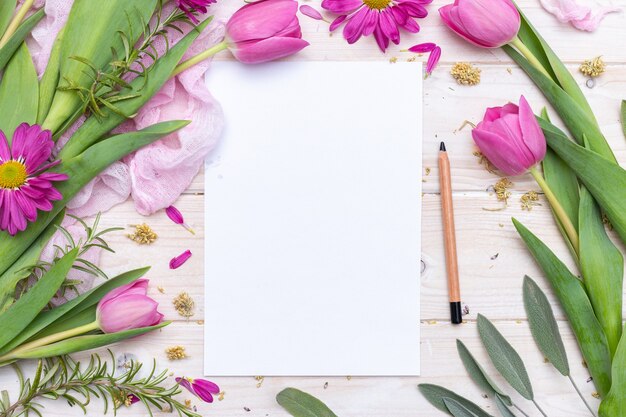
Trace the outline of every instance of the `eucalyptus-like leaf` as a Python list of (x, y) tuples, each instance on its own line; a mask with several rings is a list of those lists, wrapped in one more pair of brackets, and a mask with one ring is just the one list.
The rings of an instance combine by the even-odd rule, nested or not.
[(452, 415), (445, 404), (444, 399), (451, 399), (457, 402), (478, 417), (493, 417), (473, 402), (445, 388), (434, 384), (419, 384), (418, 388), (420, 392), (426, 399), (432, 405), (438, 409), (450, 415)]
[(0, 2), (0, 38), (3, 36), (8, 26), (15, 11), (17, 0), (4, 0)]
[(102, 334), (93, 334), (74, 337), (47, 345), (9, 354), (14, 358), (21, 359), (33, 359), (54, 357), (97, 348), (119, 342), (123, 340), (141, 335), (164, 327), (172, 322), (166, 321), (157, 325), (122, 331), (114, 333)]
[(570, 372), (566, 351), (562, 340), (557, 322), (554, 316), (552, 308), (546, 296), (536, 282), (526, 275), (523, 284), (523, 298), (531, 332), (540, 350), (544, 355), (561, 374), (565, 376), (569, 376)]
[(0, 232), (0, 274), (4, 273), (21, 255), (74, 196), (81, 189), (92, 179), (109, 165), (136, 150), (161, 138), (189, 124), (189, 121), (178, 121), (174, 120), (153, 125), (139, 131), (120, 134), (92, 146), (81, 154), (73, 158), (64, 160), (55, 170), (68, 174), (71, 179), (57, 185), (58, 191), (63, 195), (63, 199), (55, 202), (51, 211), (39, 214), (37, 221), (29, 225), (26, 230), (11, 238), (6, 232)]
[(469, 410), (457, 401), (451, 398), (443, 398), (443, 401), (447, 408), (450, 413), (455, 417), (478, 417), (476, 414)]
[(495, 399), (496, 405), (502, 416), (503, 417), (516, 417), (516, 415), (510, 410), (509, 406), (505, 403), (504, 399), (499, 396), (501, 395), (496, 394)]
[(626, 213), (624, 209), (626, 205), (626, 171), (618, 165), (595, 152), (578, 145), (571, 141), (557, 128), (544, 120), (539, 119), (540, 124), (543, 129), (548, 145), (569, 165), (596, 200), (603, 210), (622, 240), (626, 243)]
[(525, 398), (533, 401), (534, 397), (533, 389), (524, 364), (520, 356), (504, 337), (487, 318), (479, 313), (477, 324), (480, 337), (491, 360), (495, 367), (513, 388)]
[[(0, 50), (0, 72), (7, 64), (21, 45), (26, 37), (40, 20), (45, 16), (43, 7), (24, 20), (4, 46)], [(7, 0), (3, 0), (0, 3), (5, 3)]]
[(612, 369), (612, 374), (613, 382), (610, 390), (608, 394), (602, 401), (600, 405), (599, 412), (600, 417), (614, 417), (626, 415), (626, 331), (623, 331), (622, 336), (613, 360)]
[(276, 398), (277, 402), (294, 417), (338, 417), (323, 402), (309, 394), (294, 388), (287, 388), (277, 394)]
[(22, 331), (39, 313), (49, 302), (58, 290), (65, 279), (77, 256), (78, 251), (75, 249), (67, 254), (61, 259), (38, 281), (30, 288), (28, 292), (21, 297), (8, 309), (4, 313), (0, 314), (0, 321), (2, 324), (2, 332), (0, 332), (0, 349), (6, 345)]
[(607, 394), (611, 385), (611, 356), (606, 337), (594, 312), (590, 301), (580, 280), (570, 272), (566, 266), (560, 261), (548, 247), (525, 227), (515, 219), (511, 219), (530, 252), (538, 263), (552, 287), (571, 325), (598, 392), (603, 396)]
[[(172, 72), (192, 43), (207, 26), (211, 20), (210, 17), (194, 28), (162, 56), (143, 74), (136, 78), (130, 83), (131, 88), (123, 90), (124, 93), (138, 93), (136, 97), (125, 100), (117, 104), (120, 111), (126, 114), (136, 113), (163, 85), (170, 77)], [(124, 121), (125, 117), (109, 109), (103, 109), (103, 116), (100, 121), (94, 117), (88, 118), (82, 126), (73, 134), (71, 139), (60, 152), (59, 157), (63, 160), (74, 157), (82, 152)]]
[(586, 135), (591, 145), (591, 149), (612, 161), (616, 161), (614, 154), (595, 121), (573, 98), (561, 88), (561, 86), (538, 70), (531, 64), (518, 52), (510, 46), (506, 45), (502, 47), (512, 59), (525, 70), (542, 92), (558, 113), (566, 126), (579, 143), (583, 143), (583, 135)]
[(26, 44), (22, 43), (9, 62), (6, 69), (0, 85), (0, 103), (2, 103), (2, 110), (0, 110), (0, 127), (10, 144), (12, 140), (13, 133), (17, 126), (24, 122), (31, 124), (36, 123), (39, 96), (38, 87), (38, 79), (36, 71)]
[(580, 242), (580, 269), (583, 276), (583, 282), (597, 318), (603, 328), (612, 356), (615, 352), (622, 333), (622, 297), (624, 270), (624, 260), (622, 254), (608, 236), (606, 232), (601, 213), (593, 198), (586, 188), (582, 186), (580, 202), (580, 224), (579, 228)]
[(110, 279), (98, 286), (59, 306), (49, 310), (42, 312), (15, 338), (8, 344), (4, 348), (0, 349), (0, 354), (6, 353), (30, 339), (34, 338), (43, 337), (40, 332), (46, 330), (54, 325), (58, 321), (68, 319), (91, 307), (96, 305), (109, 291), (134, 281), (145, 275), (149, 268), (142, 268), (140, 269), (132, 270)]
[(474, 382), (486, 393), (492, 396), (499, 395), (508, 405), (512, 404), (510, 397), (503, 392), (491, 378), (476, 360), (462, 341), (457, 339), (456, 343), (458, 353), (467, 371)]

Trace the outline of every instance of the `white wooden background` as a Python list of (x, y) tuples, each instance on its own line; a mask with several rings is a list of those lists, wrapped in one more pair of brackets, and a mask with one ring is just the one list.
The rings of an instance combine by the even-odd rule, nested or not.
[[(501, 211), (484, 211), (502, 206), (488, 188), (499, 178), (480, 167), (472, 153), (474, 149), (468, 128), (458, 131), (464, 120), (479, 121), (486, 107), (516, 100), (523, 93), (536, 111), (545, 104), (543, 96), (501, 50), (479, 50), (460, 40), (446, 29), (438, 17), (437, 9), (447, 2), (436, 0), (427, 19), (419, 21), (423, 30), (417, 35), (403, 33), (401, 45), (381, 54), (371, 37), (349, 46), (338, 32), (329, 37), (326, 23), (301, 17), (304, 38), (312, 45), (290, 60), (403, 60), (413, 55), (399, 51), (420, 42), (434, 41), (443, 48), (442, 60), (432, 77), (425, 81), (424, 177), (422, 256), (425, 266), (421, 281), (422, 376), (413, 378), (288, 378), (266, 377), (260, 387), (254, 378), (212, 378), (225, 392), (223, 400), (209, 405), (193, 400), (202, 416), (238, 417), (288, 416), (275, 401), (275, 395), (285, 387), (297, 387), (320, 397), (341, 417), (409, 417), (443, 415), (428, 404), (417, 391), (417, 384), (426, 382), (444, 385), (474, 400), (494, 415), (498, 414), (492, 402), (484, 398), (468, 377), (456, 353), (455, 339), (461, 338), (494, 376), (494, 371), (481, 346), (476, 329), (476, 314), (480, 312), (492, 320), (524, 358), (535, 389), (537, 400), (551, 416), (589, 416), (567, 381), (544, 360), (531, 338), (522, 303), (521, 286), (524, 273), (534, 277), (548, 293), (551, 301), (556, 303), (542, 274), (529, 256), (509, 220), (515, 216), (534, 231), (565, 259), (570, 259), (544, 200), (530, 212), (520, 210), (519, 197), (526, 191), (537, 188), (529, 177), (513, 178), (515, 184), (508, 208)], [(168, 368), (175, 374), (201, 378), (203, 357), (203, 339), (203, 315), (203, 177), (201, 173), (177, 204), (198, 235), (192, 236), (170, 222), (162, 212), (146, 219), (136, 213), (130, 201), (117, 207), (104, 215), (105, 224), (118, 227), (147, 221), (161, 237), (154, 245), (138, 247), (119, 233), (109, 239), (119, 254), (103, 258), (104, 268), (112, 274), (139, 266), (152, 265), (150, 294), (161, 303), (161, 310), (173, 324), (160, 332), (115, 346), (115, 352), (132, 352), (142, 359), (157, 358), (160, 368)], [(621, 162), (626, 164), (626, 142), (620, 129), (618, 108), (621, 99), (626, 98), (626, 22), (622, 13), (608, 16), (599, 30), (592, 34), (581, 32), (559, 22), (541, 8), (537, 0), (519, 0), (518, 4), (583, 84), (585, 80), (576, 70), (580, 62), (601, 54), (609, 66), (593, 90), (583, 87), (603, 129)], [(452, 326), (449, 322), (436, 160), (440, 140), (446, 140), (452, 167), (463, 302), (471, 309), (462, 326)], [(592, 394), (594, 390), (562, 311), (557, 307), (556, 312), (569, 355), (573, 376), (590, 402), (598, 405)], [(458, 86), (448, 72), (456, 61), (470, 61), (482, 69), (482, 83), (474, 87)], [(188, 320), (181, 318), (173, 308), (171, 299), (185, 290), (196, 300), (196, 314)], [(81, 414), (59, 401), (46, 403), (45, 416), (54, 417)], [(195, 255), (177, 271), (168, 270), (168, 260), (189, 247)], [(189, 358), (178, 361), (168, 362), (164, 350), (171, 345), (185, 345)], [(220, 19), (227, 17), (243, 2), (223, 0), (212, 8)], [(14, 385), (16, 379), (9, 370), (1, 370), (0, 386)], [(139, 405), (119, 411), (121, 415), (145, 416), (147, 412)], [(533, 407), (517, 395), (512, 396), (531, 415), (539, 415)], [(514, 393), (500, 377), (496, 378), (509, 393)], [(226, 51), (214, 64), (231, 57)], [(98, 407), (92, 407), (90, 415), (101, 415)], [(367, 117), (377, 117), (375, 104)], [(250, 349), (255, 349), (256, 340), (248, 340)], [(626, 0), (618, 0), (621, 6), (626, 7)], [(157, 286), (163, 286), (164, 294), (157, 291)], [(182, 400), (193, 397), (184, 393)], [(388, 123), (404, 123), (400, 119)]]

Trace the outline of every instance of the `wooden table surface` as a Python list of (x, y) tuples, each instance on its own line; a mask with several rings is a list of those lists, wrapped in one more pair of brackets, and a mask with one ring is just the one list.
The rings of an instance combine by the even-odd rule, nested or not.
[[(539, 413), (496, 376), (480, 343), (476, 329), (477, 312), (489, 317), (525, 359), (538, 401), (550, 416), (589, 416), (566, 379), (545, 362), (531, 338), (522, 302), (521, 285), (525, 273), (535, 278), (557, 306), (548, 285), (509, 221), (514, 216), (534, 231), (562, 257), (572, 264), (544, 199), (529, 212), (521, 209), (519, 199), (524, 192), (538, 189), (529, 176), (515, 178), (508, 207), (494, 212), (503, 206), (489, 188), (499, 179), (478, 164), (468, 127), (459, 129), (465, 120), (479, 122), (486, 107), (517, 100), (523, 93), (536, 111), (546, 102), (523, 72), (500, 50), (482, 50), (470, 46), (450, 33), (440, 20), (436, 10), (447, 2), (436, 0), (427, 19), (419, 21), (423, 29), (419, 35), (403, 34), (401, 45), (381, 54), (371, 37), (349, 46), (339, 33), (328, 35), (328, 24), (302, 17), (303, 36), (312, 45), (290, 60), (405, 60), (413, 55), (399, 51), (420, 42), (434, 41), (443, 48), (442, 60), (431, 78), (425, 81), (422, 257), (425, 267), (421, 279), (422, 377), (335, 378), (266, 377), (260, 385), (254, 377), (212, 378), (225, 392), (223, 399), (210, 405), (193, 401), (202, 415), (226, 417), (243, 416), (288, 416), (275, 401), (275, 395), (289, 385), (305, 390), (322, 399), (341, 417), (407, 417), (443, 415), (424, 400), (417, 390), (417, 383), (442, 384), (472, 399), (493, 414), (498, 414), (492, 401), (484, 398), (468, 377), (456, 352), (455, 339), (461, 338), (514, 399), (533, 417)], [(203, 177), (200, 173), (176, 204), (199, 234), (194, 237), (170, 222), (162, 211), (146, 219), (136, 213), (130, 201), (116, 207), (102, 217), (107, 226), (125, 226), (146, 221), (159, 233), (159, 240), (152, 246), (136, 246), (120, 232), (109, 238), (118, 255), (103, 257), (103, 266), (111, 275), (136, 267), (152, 264), (150, 295), (159, 301), (166, 318), (175, 322), (161, 331), (114, 347), (115, 353), (130, 352), (147, 361), (157, 357), (160, 368), (169, 368), (175, 375), (202, 376), (203, 343), (214, 343), (203, 338), (204, 326), (211, 326), (211, 320), (204, 321), (203, 291), (211, 291), (203, 285)], [(623, 14), (609, 15), (596, 33), (584, 33), (560, 23), (541, 8), (537, 0), (518, 0), (519, 5), (583, 85), (586, 79), (576, 71), (581, 61), (602, 55), (608, 66), (592, 90), (583, 86), (602, 128), (622, 165), (626, 162), (626, 142), (619, 126), (619, 103), (626, 95), (626, 22)], [(449, 321), (436, 157), (440, 141), (445, 139), (452, 165), (462, 296), (470, 312), (462, 326), (452, 326)], [(573, 376), (591, 403), (597, 404), (577, 347), (561, 309), (555, 309), (569, 355)], [(448, 72), (457, 61), (470, 61), (483, 71), (480, 85), (471, 87), (457, 85)], [(172, 306), (172, 299), (184, 290), (196, 300), (195, 315), (188, 320), (179, 316)], [(46, 403), (45, 417), (81, 415), (60, 401)], [(189, 247), (195, 256), (177, 271), (169, 271), (168, 260)], [(212, 8), (221, 19), (228, 16), (241, 5), (241, 1), (221, 1)], [(164, 351), (168, 346), (183, 345), (190, 357), (177, 361), (168, 361)], [(14, 385), (16, 381), (11, 371), (0, 371), (0, 386)], [(148, 415), (139, 404), (119, 411), (121, 415)], [(101, 408), (93, 406), (89, 415), (100, 416)], [(372, 103), (371, 117), (376, 117), (376, 105), (390, 105)], [(213, 65), (231, 56), (226, 52)], [(249, 349), (255, 349), (256, 340), (249, 340)], [(400, 119), (388, 123), (404, 123)]]

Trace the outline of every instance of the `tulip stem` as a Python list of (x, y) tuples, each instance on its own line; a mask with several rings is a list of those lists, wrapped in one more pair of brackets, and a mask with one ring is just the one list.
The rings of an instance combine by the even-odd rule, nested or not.
[(4, 34), (0, 40), (0, 49), (4, 46), (15, 32), (19, 26), (26, 14), (32, 6), (35, 0), (26, 0), (11, 21)]
[(172, 72), (171, 77), (175, 76), (189, 68), (208, 58), (227, 48), (228, 47), (227, 43), (224, 41), (180, 63)]
[(8, 353), (0, 357), (0, 363), (9, 360), (18, 358), (19, 353), (27, 351), (31, 349), (40, 347), (72, 337), (76, 336), (95, 330), (99, 330), (99, 325), (97, 321), (81, 326), (61, 332), (50, 335), (33, 341), (20, 346)]
[(541, 72), (547, 77), (552, 80), (553, 78), (547, 71), (545, 68), (537, 58), (528, 48), (521, 40), (517, 35), (510, 43), (510, 45), (514, 46), (535, 68)]
[(543, 191), (551, 206), (557, 218), (560, 222), (568, 237), (576, 255), (578, 256), (579, 252), (579, 239), (577, 231), (564, 209), (542, 175), (535, 166), (528, 170)]

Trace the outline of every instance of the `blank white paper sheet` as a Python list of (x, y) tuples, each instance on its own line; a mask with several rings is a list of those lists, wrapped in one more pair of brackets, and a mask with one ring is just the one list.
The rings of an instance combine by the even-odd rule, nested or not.
[(235, 62), (214, 62), (207, 78), (208, 87), (223, 107), (227, 124), (219, 147), (208, 160), (205, 172), (205, 308), (204, 375), (219, 376), (414, 376), (420, 373), (420, 300), (419, 296), (421, 216), (422, 71), (420, 63), (356, 62), (277, 62), (249, 67)]

